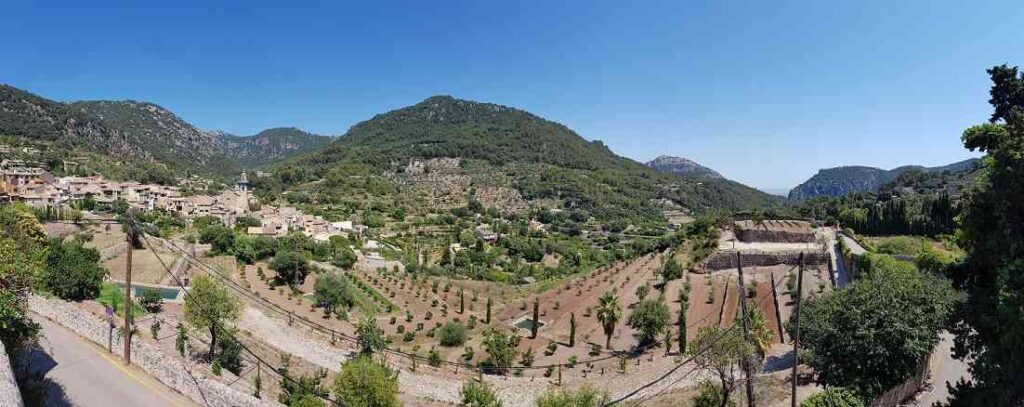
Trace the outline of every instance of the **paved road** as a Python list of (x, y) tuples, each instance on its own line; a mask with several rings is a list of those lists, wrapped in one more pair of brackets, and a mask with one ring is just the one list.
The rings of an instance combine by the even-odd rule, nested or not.
[(858, 243), (854, 240), (845, 235), (840, 234), (841, 238), (846, 246), (850, 249), (851, 253), (855, 255), (861, 255), (866, 253), (866, 249), (865, 249)]
[(134, 406), (195, 406), (192, 402), (148, 376), (138, 368), (125, 366), (121, 360), (85, 339), (42, 317), (32, 314), (32, 319), (41, 324), (43, 337), (40, 341), (40, 347), (29, 355), (32, 372), (43, 372), (48, 388), (46, 406), (109, 406), (113, 405)]
[(958, 382), (961, 378), (970, 380), (971, 376), (966, 362), (952, 358), (953, 335), (943, 331), (940, 335), (941, 340), (930, 362), (933, 388), (922, 393), (912, 405), (925, 407), (930, 406), (937, 402), (946, 402), (950, 395), (946, 383), (952, 384)]

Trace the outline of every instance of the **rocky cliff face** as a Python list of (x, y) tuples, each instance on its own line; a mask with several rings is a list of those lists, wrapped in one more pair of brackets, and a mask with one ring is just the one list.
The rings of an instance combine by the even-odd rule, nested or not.
[(163, 162), (172, 167), (200, 169), (223, 174), (237, 172), (238, 166), (222, 154), (224, 144), (221, 139), (200, 130), (159, 105), (129, 100), (130, 101), (83, 101), (71, 103), (70, 107), (97, 119), (108, 128), (117, 130), (127, 142), (145, 151), (156, 160)]
[(59, 142), (67, 145), (86, 147), (108, 154), (132, 155), (144, 158), (148, 156), (145, 150), (131, 143), (119, 131), (107, 127), (98, 119), (62, 103), (52, 101), (7, 85), (0, 85), (0, 134), (40, 141)]
[(823, 169), (806, 181), (790, 191), (789, 198), (795, 200), (801, 200), (817, 196), (841, 196), (853, 192), (874, 190), (890, 180), (892, 176), (889, 171), (876, 168), (859, 166), (849, 166)]
[(702, 176), (712, 178), (723, 178), (720, 174), (713, 170), (688, 159), (680, 157), (662, 155), (644, 164), (656, 171), (662, 173), (667, 173), (685, 175)]

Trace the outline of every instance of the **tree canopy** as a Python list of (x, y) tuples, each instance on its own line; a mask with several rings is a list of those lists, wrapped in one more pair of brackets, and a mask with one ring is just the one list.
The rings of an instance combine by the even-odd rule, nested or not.
[(956, 384), (953, 405), (988, 405), (995, 401), (1002, 405), (1024, 405), (1024, 317), (1024, 228), (1020, 228), (1024, 221), (1024, 175), (1024, 78), (1016, 67), (1001, 65), (988, 70), (992, 83), (989, 102), (994, 107), (990, 122), (969, 128), (962, 135), (963, 144), (968, 149), (985, 153), (983, 174), (975, 187), (966, 194), (957, 243), (968, 252), (966, 259), (951, 270), (954, 284), (968, 293), (965, 305), (957, 315), (955, 350), (955, 355), (969, 361), (973, 381)]
[(96, 249), (84, 247), (80, 241), (74, 240), (66, 242), (62, 239), (56, 238), (49, 241), (49, 251), (47, 257), (47, 266), (42, 276), (42, 283), (46, 290), (63, 299), (77, 301), (96, 298), (99, 294), (101, 285), (107, 274), (106, 270), (99, 265), (100, 255)]
[[(807, 363), (815, 369), (818, 381), (823, 384), (846, 387), (869, 399), (902, 382), (911, 375), (922, 358), (927, 358), (939, 340), (938, 332), (946, 323), (959, 297), (946, 279), (929, 274), (918, 272), (912, 264), (899, 261), (889, 255), (869, 254), (864, 255), (859, 279), (830, 295), (808, 299), (801, 310), (801, 341), (808, 351)], [(789, 327), (791, 335), (793, 327), (791, 322)]]
[(184, 315), (185, 320), (193, 327), (197, 329), (208, 329), (211, 338), (209, 355), (213, 358), (218, 335), (225, 332), (227, 324), (237, 319), (241, 310), (241, 303), (230, 294), (225, 288), (208, 276), (200, 275), (191, 280), (191, 287), (185, 298)]

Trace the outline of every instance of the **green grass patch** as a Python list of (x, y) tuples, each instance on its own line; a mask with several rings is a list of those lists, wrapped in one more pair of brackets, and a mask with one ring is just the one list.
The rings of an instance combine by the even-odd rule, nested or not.
[[(111, 283), (103, 283), (101, 287), (100, 294), (96, 301), (108, 307), (114, 308), (117, 315), (124, 316), (124, 292), (118, 285)], [(140, 306), (134, 299), (132, 302), (132, 315), (134, 319), (147, 314), (146, 310)]]

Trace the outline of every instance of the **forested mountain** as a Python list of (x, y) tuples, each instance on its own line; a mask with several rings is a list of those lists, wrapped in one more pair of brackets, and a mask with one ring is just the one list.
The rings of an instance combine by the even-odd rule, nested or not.
[(145, 156), (147, 152), (128, 140), (120, 133), (107, 127), (98, 119), (85, 112), (73, 108), (65, 104), (46, 99), (22, 90), (6, 85), (0, 85), (0, 135), (19, 137), (37, 141), (59, 143), (67, 147), (87, 147), (111, 154), (127, 154)]
[(330, 137), (311, 133), (292, 127), (266, 129), (255, 135), (242, 137), (222, 132), (211, 132), (221, 139), (223, 153), (244, 168), (253, 168), (262, 166), (275, 161), (314, 151), (326, 146), (333, 139)]
[(720, 174), (713, 170), (688, 159), (680, 157), (662, 155), (644, 164), (660, 173), (664, 173), (684, 175), (701, 176), (712, 178), (723, 178)]
[(933, 180), (929, 182), (935, 187), (947, 184), (946, 179), (964, 178), (964, 173), (973, 172), (979, 165), (979, 159), (974, 158), (940, 167), (904, 166), (890, 170), (861, 166), (848, 166), (823, 169), (806, 181), (790, 191), (789, 198), (793, 200), (802, 200), (817, 196), (842, 196), (852, 192), (869, 191), (877, 191), (888, 183), (895, 180), (902, 174), (914, 174), (898, 181), (894, 186), (898, 188), (902, 184), (920, 178), (920, 174), (925, 174)]
[(136, 101), (81, 101), (69, 103), (56, 102), (7, 85), (0, 85), (0, 136), (10, 136), (38, 143), (47, 148), (43, 149), (44, 161), (58, 163), (66, 159), (80, 161), (84, 157), (88, 159), (87, 167), (120, 178), (159, 182), (171, 182), (176, 177), (195, 174), (224, 179), (233, 179), (242, 168), (254, 167), (318, 149), (329, 143), (330, 137), (311, 134), (295, 128), (272, 128), (250, 137), (239, 137), (217, 132), (202, 131), (165, 108), (152, 103)]
[(128, 142), (143, 150), (154, 159), (181, 173), (187, 173), (192, 171), (212, 173), (228, 176), (239, 171), (238, 165), (222, 153), (223, 143), (219, 137), (200, 130), (163, 107), (149, 102), (127, 101), (82, 101), (71, 103), (69, 107), (99, 120), (108, 128), (113, 129)]
[[(599, 141), (587, 141), (565, 126), (517, 109), (495, 104), (461, 100), (448, 96), (434, 96), (415, 105), (378, 115), (356, 125), (326, 148), (275, 167), (274, 178), (262, 181), (270, 192), (299, 187), (323, 202), (350, 202), (366, 195), (378, 196), (389, 195), (398, 201), (415, 202), (422, 197), (408, 196), (408, 191), (427, 184), (435, 187), (427, 195), (443, 195), (456, 205), (472, 197), (485, 203), (519, 201), (572, 210), (584, 219), (589, 216), (606, 221), (639, 222), (662, 221), (661, 210), (673, 206), (699, 212), (714, 208), (747, 209), (767, 206), (780, 202), (776, 198), (737, 183), (722, 179), (698, 179), (660, 174), (638, 162), (616, 155)], [(409, 205), (415, 210), (423, 205)]]

